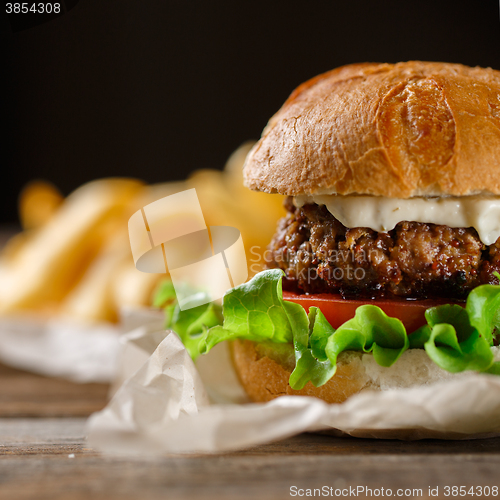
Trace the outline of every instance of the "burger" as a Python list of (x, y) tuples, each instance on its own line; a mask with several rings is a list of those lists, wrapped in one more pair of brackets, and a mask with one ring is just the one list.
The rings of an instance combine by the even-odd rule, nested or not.
[[(267, 251), (266, 269), (246, 283), (229, 291), (223, 299), (223, 324), (183, 332), (194, 358), (224, 340), (230, 340), (234, 366), (244, 388), (254, 401), (266, 401), (284, 394), (314, 395), (335, 404), (362, 390), (424, 384), (470, 370), (500, 375), (497, 335), (500, 318), (500, 71), (453, 64), (414, 61), (396, 64), (352, 64), (320, 75), (300, 85), (271, 119), (247, 157), (244, 168), (245, 186), (256, 191), (286, 195), (287, 216), (281, 220)], [(213, 322), (213, 310), (200, 311)]]

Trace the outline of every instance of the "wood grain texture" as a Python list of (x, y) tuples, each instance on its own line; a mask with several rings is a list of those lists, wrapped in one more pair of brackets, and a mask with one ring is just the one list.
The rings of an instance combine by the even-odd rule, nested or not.
[(429, 486), (461, 485), (470, 486), (498, 484), (497, 471), (500, 464), (500, 438), (460, 442), (421, 441), (411, 442), (366, 440), (305, 434), (248, 450), (216, 456), (166, 456), (159, 459), (105, 457), (87, 448), (83, 437), (85, 419), (12, 419), (6, 425), (6, 420), (0, 421), (0, 439), (6, 444), (0, 448), (0, 498), (35, 498), (39, 499), (78, 498), (146, 498), (269, 499), (290, 498), (290, 487), (309, 488), (363, 486), (374, 488), (422, 488), (426, 494)]
[(42, 417), (87, 416), (103, 408), (107, 401), (108, 385), (95, 383), (83, 384), (72, 383), (64, 379), (45, 377), (19, 370), (0, 364), (0, 417), (27, 417), (31, 416)]
[(498, 472), (500, 465), (500, 438), (465, 441), (441, 441), (433, 440), (410, 442), (333, 437), (316, 434), (304, 434), (247, 450), (216, 456), (165, 456), (159, 459), (115, 457), (104, 456), (90, 449), (85, 442), (85, 416), (105, 406), (107, 386), (99, 384), (75, 384), (62, 380), (43, 377), (0, 365), (0, 467), (0, 499), (130, 499), (134, 498), (171, 499), (290, 499), (290, 486), (312, 489), (326, 487), (340, 488), (364, 486), (372, 488), (416, 488), (427, 494), (429, 486), (442, 488), (446, 485), (470, 486), (499, 485)]

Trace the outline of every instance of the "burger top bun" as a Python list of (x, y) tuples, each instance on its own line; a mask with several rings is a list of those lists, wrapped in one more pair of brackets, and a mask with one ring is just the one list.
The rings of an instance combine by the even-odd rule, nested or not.
[(492, 69), (475, 68), (454, 64), (412, 61), (398, 64), (378, 64), (372, 63), (348, 65), (320, 75), (300, 85), (268, 123), (261, 138), (248, 155), (244, 169), (245, 183), (251, 189), (288, 195), (313, 194), (364, 194), (400, 198), (423, 196), (486, 194), (500, 194), (500, 72)]

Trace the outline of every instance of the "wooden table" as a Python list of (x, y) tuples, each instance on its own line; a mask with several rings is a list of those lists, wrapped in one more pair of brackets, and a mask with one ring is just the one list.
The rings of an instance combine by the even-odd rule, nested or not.
[(348, 487), (363, 487), (391, 489), (395, 498), (399, 489), (422, 489), (422, 496), (415, 492), (409, 498), (426, 498), (430, 487), (439, 487), (440, 498), (445, 498), (443, 486), (491, 486), (500, 484), (500, 438), (470, 441), (436, 441), (404, 442), (355, 439), (306, 434), (248, 450), (216, 456), (166, 456), (160, 459), (128, 459), (107, 457), (88, 448), (85, 441), (85, 420), (88, 415), (106, 404), (107, 386), (100, 384), (77, 385), (66, 381), (38, 376), (0, 365), (0, 499), (34, 498), (55, 500), (60, 498), (125, 499), (133, 498), (184, 499), (204, 498), (213, 499), (269, 499), (292, 498), (290, 493), (302, 488), (334, 488), (349, 493)]

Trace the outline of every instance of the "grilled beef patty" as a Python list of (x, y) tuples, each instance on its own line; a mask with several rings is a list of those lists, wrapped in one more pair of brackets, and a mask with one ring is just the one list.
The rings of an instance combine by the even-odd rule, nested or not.
[(494, 245), (487, 246), (482, 243), (474, 228), (451, 228), (447, 226), (407, 221), (401, 222), (390, 232), (377, 232), (367, 228), (346, 228), (323, 206), (309, 204), (297, 209), (293, 204), (292, 199), (288, 198), (285, 204), (289, 214), (280, 221), (267, 253), (267, 267), (272, 268), (282, 268), (286, 274), (284, 288), (312, 293), (338, 293), (347, 298), (378, 298), (395, 296), (407, 298), (437, 298), (464, 299), (471, 289), (481, 284), (499, 282), (492, 272), (500, 270), (500, 237)]

